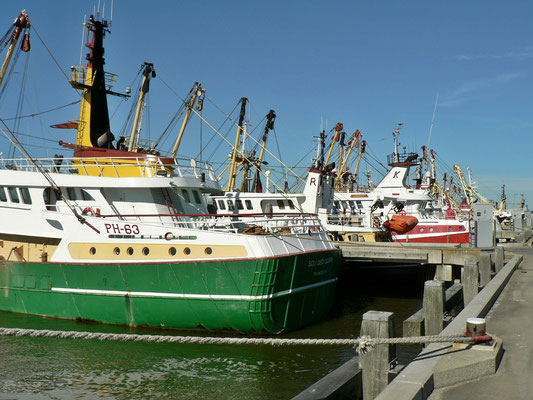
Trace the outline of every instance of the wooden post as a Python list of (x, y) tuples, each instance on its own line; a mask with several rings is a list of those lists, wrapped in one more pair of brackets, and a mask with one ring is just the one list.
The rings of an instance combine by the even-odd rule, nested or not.
[(491, 254), (487, 252), (481, 252), (480, 256), (479, 267), (480, 282), (481, 286), (485, 287), (489, 283), (491, 279), (491, 273), (492, 267)]
[[(363, 394), (363, 400), (369, 400), (373, 399), (389, 384), (389, 373), (391, 361), (396, 358), (396, 349), (395, 345), (378, 345), (367, 353), (359, 355), (359, 365), (362, 370)], [(375, 338), (384, 338), (395, 337), (394, 317), (392, 312), (369, 311), (363, 314), (363, 319), (361, 329), (360, 336), (366, 335)]]
[(423, 300), (425, 335), (438, 335), (443, 330), (444, 326), (443, 316), (445, 309), (445, 290), (443, 281), (435, 280), (425, 281)]
[(465, 264), (463, 274), (463, 290), (464, 306), (466, 307), (474, 297), (478, 294), (479, 286), (479, 269), (478, 262), (474, 261), (467, 261)]
[(502, 269), (505, 263), (504, 260), (504, 248), (502, 247), (496, 247), (495, 250), (495, 270), (496, 274)]

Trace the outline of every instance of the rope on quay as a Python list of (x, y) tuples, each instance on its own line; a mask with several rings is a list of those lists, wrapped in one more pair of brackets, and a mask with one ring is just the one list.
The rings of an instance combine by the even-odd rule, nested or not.
[(22, 337), (45, 338), (73, 339), (111, 341), (190, 344), (261, 345), (283, 346), (288, 345), (332, 345), (351, 346), (355, 347), (358, 353), (363, 354), (380, 344), (410, 344), (443, 343), (455, 342), (460, 343), (473, 343), (486, 342), (492, 339), (490, 335), (486, 335), (475, 337), (455, 335), (444, 336), (436, 335), (430, 336), (383, 338), (372, 338), (366, 335), (356, 339), (300, 339), (278, 338), (245, 338), (178, 336), (127, 334), (73, 331), (44, 330), (0, 327), (0, 337)]

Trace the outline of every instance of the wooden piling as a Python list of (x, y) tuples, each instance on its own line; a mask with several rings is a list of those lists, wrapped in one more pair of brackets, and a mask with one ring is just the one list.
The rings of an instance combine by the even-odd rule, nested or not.
[[(364, 400), (374, 399), (389, 383), (390, 362), (396, 358), (396, 349), (395, 345), (378, 345), (368, 353), (359, 355), (359, 365), (362, 370), (363, 396)], [(368, 311), (363, 316), (360, 336), (366, 335), (371, 337), (384, 338), (395, 337), (394, 316), (392, 312)]]
[(464, 306), (466, 307), (474, 297), (478, 294), (479, 288), (479, 269), (478, 262), (474, 261), (466, 261), (463, 271), (463, 292)]
[(444, 282), (439, 280), (431, 280), (425, 282), (423, 300), (425, 335), (437, 335), (444, 329), (444, 322), (443, 317), (445, 309), (445, 293)]
[(480, 283), (483, 287), (490, 282), (491, 278), (492, 267), (491, 254), (488, 252), (483, 252), (480, 254), (479, 269)]

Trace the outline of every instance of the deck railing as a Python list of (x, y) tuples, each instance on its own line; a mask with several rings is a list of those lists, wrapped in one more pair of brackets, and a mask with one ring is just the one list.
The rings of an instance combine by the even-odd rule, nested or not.
[[(33, 162), (26, 158), (10, 159), (0, 158), (0, 170), (4, 169), (31, 172), (39, 172), (36, 164), (43, 170), (49, 173), (74, 174), (79, 174), (100, 176), (104, 176), (104, 168), (108, 169), (111, 168), (116, 172), (116, 177), (131, 176), (125, 173), (126, 169), (135, 168), (139, 170), (139, 176), (146, 177), (150, 177), (156, 175), (167, 175), (167, 171), (171, 170), (173, 175), (181, 177), (193, 176), (200, 179), (203, 175), (207, 180), (217, 181), (213, 166), (207, 162), (184, 158), (163, 158), (169, 162), (163, 162), (161, 158), (154, 155), (153, 157), (144, 155), (137, 157), (102, 157), (80, 158), (66, 158), (62, 157), (50, 158), (34, 158)], [(97, 168), (97, 174), (89, 173), (89, 169)]]

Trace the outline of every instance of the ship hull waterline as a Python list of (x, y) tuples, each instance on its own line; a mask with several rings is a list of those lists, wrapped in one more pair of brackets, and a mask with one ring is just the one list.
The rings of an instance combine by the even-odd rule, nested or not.
[(327, 250), (277, 257), (246, 260), (170, 263), (110, 264), (0, 262), (0, 310), (65, 319), (91, 321), (109, 324), (166, 328), (222, 330), (276, 333), (300, 328), (324, 318), (332, 307), (341, 261), (339, 250)]

